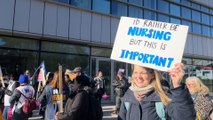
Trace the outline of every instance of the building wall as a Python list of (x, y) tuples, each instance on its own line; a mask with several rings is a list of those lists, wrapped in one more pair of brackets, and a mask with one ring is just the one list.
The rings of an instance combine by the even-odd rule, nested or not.
[[(114, 40), (119, 22), (119, 18), (110, 15), (100, 14), (90, 11), (80, 9), (70, 6), (63, 4), (53, 2), (49, 1), (35, 0), (0, 0), (0, 28), (1, 34), (10, 34), (14, 35), (35, 37), (41, 39), (47, 38), (48, 39), (53, 39), (56, 41), (64, 40), (72, 42), (83, 42), (88, 43), (91, 45), (95, 45), (113, 47)], [(209, 37), (205, 37), (195, 34), (189, 33), (187, 39), (184, 52), (184, 56), (189, 56), (202, 58), (213, 59), (213, 39)]]
[(11, 33), (15, 35), (22, 35), (20, 36), (27, 35), (36, 37), (53, 38), (67, 40), (72, 41), (76, 41), (94, 43), (104, 43), (105, 45), (112, 46), (119, 21), (118, 18), (92, 12), (80, 10), (72, 7), (61, 4), (57, 4), (53, 2), (47, 2), (39, 0), (0, 0), (0, 26), (1, 34)]

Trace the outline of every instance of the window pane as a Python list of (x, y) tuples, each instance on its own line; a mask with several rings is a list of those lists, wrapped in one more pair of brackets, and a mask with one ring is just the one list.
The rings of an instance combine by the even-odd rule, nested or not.
[(190, 28), (188, 28), (189, 32), (192, 32), (192, 29), (191, 22), (183, 20), (182, 19), (182, 24), (185, 25), (186, 25)]
[(144, 7), (155, 9), (156, 9), (156, 0), (144, 0), (144, 4), (143, 2)]
[(129, 0), (129, 3), (131, 3), (141, 6), (143, 2), (143, 0)]
[(158, 21), (167, 22), (169, 22), (169, 17), (165, 15), (162, 14), (158, 14)]
[(129, 16), (131, 17), (142, 18), (142, 9), (136, 7), (130, 6), (129, 7)]
[(181, 13), (182, 17), (189, 19), (191, 19), (191, 10), (189, 8), (183, 7), (182, 6), (182, 10)]
[(211, 16), (210, 19), (210, 24), (213, 25), (213, 16)]
[(193, 32), (199, 34), (201, 34), (201, 25), (196, 23), (192, 23)]
[(205, 7), (206, 6), (201, 6), (201, 10), (205, 12), (209, 13), (209, 8)]
[(171, 1), (180, 2), (180, 0), (179, 0), (173, 0)]
[(199, 22), (202, 21), (200, 19), (201, 17), (199, 16), (201, 16), (200, 13), (200, 12), (193, 10), (192, 11), (192, 20)]
[(112, 50), (111, 49), (103, 48), (92, 47), (91, 50), (91, 55), (94, 56), (99, 56), (110, 57)]
[(180, 6), (174, 4), (170, 4), (170, 14), (178, 16), (180, 16)]
[(93, 0), (93, 10), (103, 13), (110, 14), (110, 2), (107, 0)]
[(213, 9), (210, 9), (210, 14), (213, 14)]
[(186, 5), (190, 6), (191, 2), (187, 0), (181, 0), (181, 4), (182, 2), (185, 6)]
[(164, 12), (169, 13), (169, 3), (163, 0), (158, 0), (157, 3), (158, 8), (157, 9)]
[(182, 61), (183, 64), (192, 65), (192, 59), (190, 58), (183, 58)]
[(54, 0), (56, 1), (64, 3), (67, 3), (68, 5), (69, 1), (70, 0)]
[(153, 11), (144, 10), (144, 19), (155, 20), (156, 20), (156, 13), (152, 12)]
[(24, 73), (24, 71), (28, 69), (29, 70), (31, 71), (31, 76), (35, 70), (38, 66), (38, 62), (37, 64), (38, 58), (38, 54), (37, 52), (27, 51), (18, 50), (14, 50), (6, 49), (8, 50), (2, 49), (0, 49), (0, 64), (2, 69), (3, 75), (7, 73), (10, 74), (12, 73), (14, 76), (16, 81), (17, 80), (18, 80), (19, 75)]
[(202, 25), (202, 34), (205, 35), (210, 36), (210, 27), (208, 26)]
[(58, 64), (61, 64), (63, 68), (63, 70), (68, 69), (66, 68), (71, 69), (72, 69), (77, 66), (81, 66), (84, 72), (85, 71), (88, 75), (89, 71), (89, 56), (70, 55), (64, 54), (47, 53), (43, 53), (42, 51), (41, 56), (41, 60), (47, 61), (49, 62), (45, 62), (45, 66), (47, 71), (55, 72), (58, 68)]
[(71, 0), (71, 5), (72, 5), (82, 8), (91, 10), (91, 0)]
[(196, 9), (200, 10), (200, 5), (195, 3), (191, 3), (191, 6)]
[(211, 29), (211, 35), (213, 38), (213, 26)]
[(202, 13), (202, 23), (207, 24), (209, 24), (209, 15)]
[(112, 13), (113, 15), (122, 16), (127, 16), (127, 5), (123, 4), (118, 2), (112, 1)]
[(37, 50), (38, 50), (39, 47), (38, 42), (38, 41), (30, 39), (15, 38), (9, 37), (0, 37), (0, 47), (16, 48), (21, 49)]
[(181, 22), (181, 20), (176, 18), (172, 18), (171, 16), (170, 21), (170, 22), (176, 24), (180, 24)]
[(52, 42), (45, 42), (47, 41), (43, 42), (42, 41), (41, 50), (44, 51), (58, 52), (63, 53), (69, 53), (84, 54), (89, 55), (89, 47), (82, 46), (78, 45), (73, 45), (60, 43)]

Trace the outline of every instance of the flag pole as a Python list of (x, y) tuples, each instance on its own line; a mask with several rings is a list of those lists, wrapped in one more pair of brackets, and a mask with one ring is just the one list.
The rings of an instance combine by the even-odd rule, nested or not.
[(41, 88), (41, 82), (40, 80), (38, 86), (37, 90), (36, 99), (38, 99), (40, 90)]
[(3, 75), (2, 70), (0, 65), (0, 78), (2, 85), (3, 88), (5, 88), (5, 85), (3, 79)]
[(58, 68), (59, 70), (59, 88), (60, 102), (60, 110), (58, 111), (63, 112), (63, 90), (62, 77), (62, 67), (60, 64)]

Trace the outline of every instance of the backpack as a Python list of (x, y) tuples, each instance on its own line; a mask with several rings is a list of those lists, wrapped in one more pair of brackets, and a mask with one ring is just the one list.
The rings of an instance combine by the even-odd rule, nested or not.
[(24, 105), (23, 103), (22, 109), (25, 114), (29, 114), (30, 113), (37, 108), (37, 103), (36, 99), (28, 97), (26, 97), (23, 93), (19, 92), (25, 97)]
[(101, 105), (95, 97), (94, 95), (90, 95), (88, 92), (89, 96), (89, 113), (88, 111), (89, 115), (88, 116), (89, 120), (102, 120), (103, 114), (102, 108)]
[[(155, 102), (155, 108), (158, 115), (161, 119), (162, 120), (166, 120), (166, 117), (163, 103), (161, 102)], [(124, 105), (127, 111), (128, 111), (129, 107), (130, 107), (130, 103), (128, 102), (124, 102)]]

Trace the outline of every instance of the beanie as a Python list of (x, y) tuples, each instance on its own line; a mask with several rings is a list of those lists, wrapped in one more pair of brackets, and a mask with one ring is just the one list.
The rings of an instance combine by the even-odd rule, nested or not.
[(20, 74), (22, 75), (19, 76), (19, 80), (18, 80), (20, 84), (27, 83), (29, 82), (29, 79), (27, 75)]

